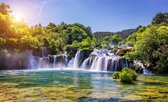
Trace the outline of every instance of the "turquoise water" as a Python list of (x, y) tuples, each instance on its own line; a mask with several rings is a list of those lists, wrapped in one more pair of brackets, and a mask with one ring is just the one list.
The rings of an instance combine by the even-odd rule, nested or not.
[(100, 72), (77, 71), (67, 70), (68, 71), (62, 70), (25, 70), (21, 71), (17, 70), (13, 70), (9, 71), (0, 71), (0, 101), (9, 101), (7, 100), (19, 102), (24, 101), (30, 102), (34, 101), (59, 102), (76, 102), (74, 101), (83, 102), (100, 102), (123, 101), (168, 101), (168, 76), (144, 76), (140, 75), (137, 81), (130, 84), (125, 84), (118, 81), (112, 79), (112, 73)]

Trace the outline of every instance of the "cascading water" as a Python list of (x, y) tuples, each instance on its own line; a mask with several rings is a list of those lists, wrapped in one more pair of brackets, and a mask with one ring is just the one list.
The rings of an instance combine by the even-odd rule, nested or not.
[(91, 63), (92, 63), (92, 58), (90, 57), (88, 58), (86, 58), (82, 64), (82, 67), (80, 68), (84, 69), (88, 69), (89, 68)]
[(109, 64), (111, 60), (110, 58), (106, 57), (105, 59), (105, 63), (103, 69), (101, 70), (106, 71), (107, 71), (109, 66)]
[(49, 57), (43, 57), (39, 59), (38, 68), (49, 68), (50, 64), (49, 66)]
[(80, 50), (76, 53), (74, 61), (73, 66), (74, 69), (78, 69), (81, 63), (82, 57), (82, 51)]
[[(94, 50), (89, 57), (90, 58), (85, 59), (83, 63), (82, 64), (82, 68), (89, 69), (93, 71), (119, 71), (124, 67), (128, 66), (128, 62), (127, 59), (124, 58), (120, 56), (114, 54), (113, 51), (103, 50)], [(91, 67), (88, 67), (89, 66)]]
[[(65, 68), (67, 67), (71, 69), (80, 69), (96, 71), (120, 71), (123, 67), (128, 66), (128, 62), (127, 59), (126, 59), (121, 56), (115, 55), (113, 51), (107, 50), (97, 50), (95, 49), (87, 58), (86, 55), (84, 60), (84, 51), (80, 50), (76, 53), (75, 57), (69, 60), (66, 54), (58, 55), (50, 55), (47, 57), (43, 57), (39, 58), (38, 67), (39, 68), (62, 68), (60, 69)], [(35, 63), (34, 55), (30, 54), (29, 57), (31, 60), (30, 59), (31, 68), (33, 68), (37, 67)]]
[(97, 61), (96, 69), (94, 70), (98, 71), (102, 71), (102, 68), (104, 64), (104, 61), (105, 57), (99, 57)]
[(56, 59), (57, 55), (53, 55), (54, 62), (53, 65), (54, 69), (56, 66)]
[(117, 68), (119, 64), (118, 62), (118, 58), (117, 57), (113, 57), (112, 60), (112, 68), (113, 66), (112, 71), (117, 71)]
[(152, 73), (148, 70), (147, 70), (143, 64), (143, 63), (136, 61), (134, 61), (134, 64), (136, 64), (142, 68), (143, 68), (143, 74), (148, 75), (152, 75)]
[(31, 69), (36, 67), (37, 63), (37, 61), (36, 61), (34, 56), (33, 55), (31, 51), (28, 56), (29, 64), (28, 68), (32, 68)]
[(73, 58), (68, 62), (67, 67), (69, 68), (73, 68), (74, 58)]
[(93, 62), (91, 66), (91, 70), (94, 70), (96, 67), (97, 62), (98, 58), (99, 57), (95, 57), (95, 60), (94, 58)]

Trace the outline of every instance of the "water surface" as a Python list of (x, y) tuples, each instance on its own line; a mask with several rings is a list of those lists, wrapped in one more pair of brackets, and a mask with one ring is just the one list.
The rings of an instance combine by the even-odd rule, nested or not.
[(168, 76), (144, 76), (140, 75), (137, 81), (130, 84), (124, 84), (118, 81), (112, 79), (112, 73), (102, 72), (77, 71), (67, 70), (21, 70), (12, 70), (8, 71), (0, 71), (0, 101), (30, 102), (85, 102), (100, 102), (123, 101), (134, 101), (132, 102), (141, 101), (163, 101), (163, 102), (168, 100)]

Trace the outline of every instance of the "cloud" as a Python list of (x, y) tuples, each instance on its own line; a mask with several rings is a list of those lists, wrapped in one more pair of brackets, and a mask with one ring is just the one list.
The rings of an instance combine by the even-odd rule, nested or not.
[(40, 6), (38, 15), (41, 16), (41, 13), (44, 7), (48, 1), (49, 0), (44, 0)]

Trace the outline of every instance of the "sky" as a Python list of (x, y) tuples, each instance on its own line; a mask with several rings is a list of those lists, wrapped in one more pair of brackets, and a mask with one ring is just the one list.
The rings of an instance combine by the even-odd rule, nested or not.
[(168, 0), (0, 0), (0, 3), (4, 2), (10, 5), (12, 10), (13, 10), (13, 15), (19, 14), (23, 17), (25, 22), (29, 24), (30, 26), (33, 25), (40, 23), (44, 26), (51, 22), (58, 24), (62, 22), (64, 22), (68, 24), (76, 23), (80, 23), (91, 27), (93, 32), (100, 31), (109, 31), (113, 32), (120, 31), (126, 29), (135, 28), (140, 25), (147, 25), (151, 23), (152, 19), (155, 15), (156, 13), (161, 12), (168, 12)]

